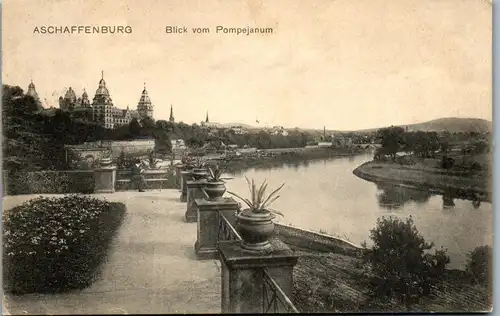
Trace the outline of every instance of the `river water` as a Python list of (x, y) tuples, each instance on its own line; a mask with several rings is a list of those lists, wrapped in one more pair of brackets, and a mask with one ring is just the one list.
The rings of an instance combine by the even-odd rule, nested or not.
[(244, 176), (253, 179), (259, 184), (266, 179), (271, 190), (285, 182), (279, 198), (271, 207), (285, 214), (283, 218), (277, 217), (278, 222), (329, 234), (340, 237), (358, 245), (365, 241), (370, 245), (369, 232), (375, 227), (377, 218), (384, 216), (396, 216), (403, 219), (412, 216), (418, 230), (428, 242), (434, 242), (436, 248), (445, 247), (451, 260), (448, 268), (464, 269), (468, 252), (481, 245), (493, 245), (493, 218), (492, 203), (484, 203), (474, 205), (471, 201), (449, 198), (414, 189), (373, 183), (359, 178), (352, 173), (355, 168), (363, 163), (372, 159), (372, 155), (358, 155), (360, 156), (332, 158), (321, 160), (284, 163), (280, 166), (252, 168), (233, 175), (235, 178), (227, 183), (228, 190), (248, 198), (248, 189)]

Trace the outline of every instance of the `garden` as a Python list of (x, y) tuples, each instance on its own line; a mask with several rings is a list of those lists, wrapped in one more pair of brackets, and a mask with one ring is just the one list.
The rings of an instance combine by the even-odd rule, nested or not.
[(53, 198), (37, 197), (9, 210), (3, 211), (3, 270), (4, 290), (14, 294), (37, 293), (53, 293), (85, 288), (98, 278), (101, 264), (105, 261), (113, 238), (116, 234), (122, 222), (127, 209), (123, 203), (117, 203), (81, 195), (67, 195), (63, 197)]

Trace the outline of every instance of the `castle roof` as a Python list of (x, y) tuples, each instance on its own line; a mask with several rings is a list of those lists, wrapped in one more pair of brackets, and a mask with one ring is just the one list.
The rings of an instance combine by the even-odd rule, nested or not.
[(143, 105), (151, 105), (151, 101), (148, 94), (145, 85), (141, 95), (138, 106)]

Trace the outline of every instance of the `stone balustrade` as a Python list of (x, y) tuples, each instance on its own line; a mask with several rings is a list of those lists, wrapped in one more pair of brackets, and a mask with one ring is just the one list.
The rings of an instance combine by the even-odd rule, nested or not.
[(194, 221), (193, 212), (196, 212), (197, 232), (197, 238), (194, 247), (198, 260), (219, 258), (221, 265), (221, 282), (222, 286), (221, 299), (221, 313), (299, 313), (291, 300), (293, 289), (293, 269), (299, 257), (284, 243), (275, 236), (270, 239), (271, 250), (263, 253), (249, 252), (241, 247), (241, 239), (235, 227), (235, 214), (239, 209), (239, 205), (234, 199), (226, 197), (218, 201), (209, 200), (203, 190), (205, 183), (205, 180), (187, 181), (188, 203), (186, 214), (186, 221)]

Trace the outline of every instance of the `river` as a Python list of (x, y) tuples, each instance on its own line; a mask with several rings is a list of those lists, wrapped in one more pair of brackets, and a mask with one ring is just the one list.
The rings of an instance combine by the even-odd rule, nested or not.
[(474, 206), (471, 201), (449, 198), (414, 189), (374, 183), (360, 179), (352, 173), (356, 167), (372, 159), (372, 155), (364, 155), (310, 161), (303, 161), (249, 169), (233, 175), (235, 178), (227, 183), (228, 190), (247, 197), (248, 189), (244, 176), (254, 180), (259, 184), (267, 178), (270, 190), (284, 183), (279, 199), (271, 206), (284, 214), (283, 218), (277, 215), (276, 222), (287, 224), (337, 236), (359, 245), (364, 241), (371, 245), (369, 237), (370, 230), (375, 227), (377, 218), (384, 216), (396, 216), (403, 219), (412, 216), (418, 230), (428, 242), (434, 242), (436, 248), (445, 247), (451, 260), (448, 268), (463, 269), (466, 263), (468, 252), (481, 245), (493, 245), (493, 218), (492, 203), (483, 203)]

